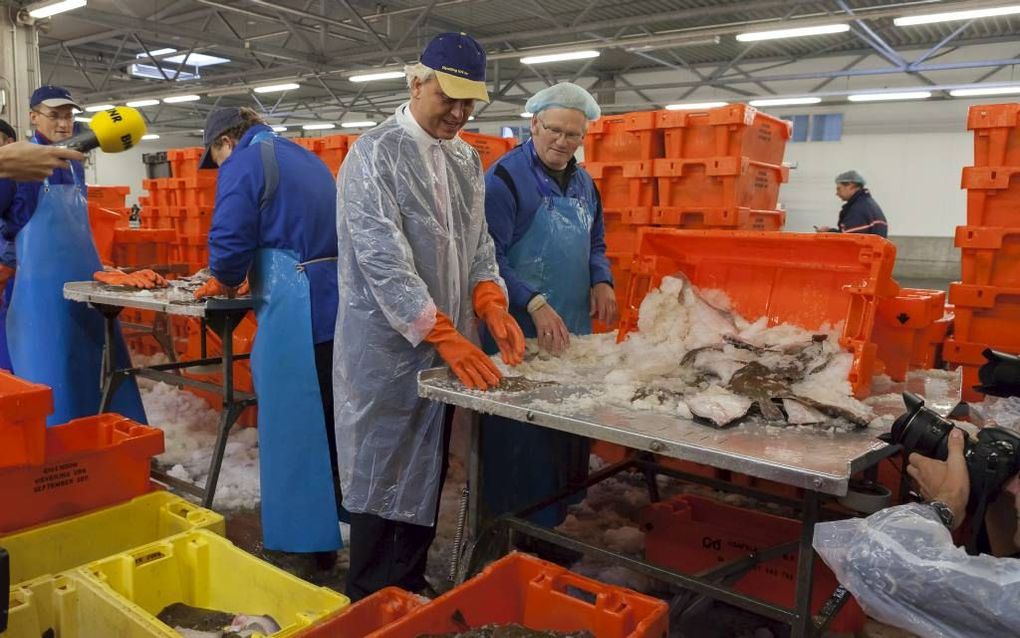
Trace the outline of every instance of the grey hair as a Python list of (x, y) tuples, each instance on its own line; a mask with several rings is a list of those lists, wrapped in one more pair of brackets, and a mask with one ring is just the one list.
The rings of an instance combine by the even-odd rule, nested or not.
[(423, 84), (435, 76), (435, 71), (431, 68), (419, 62), (414, 64), (405, 65), (404, 68), (408, 89), (412, 88), (414, 79), (419, 79)]

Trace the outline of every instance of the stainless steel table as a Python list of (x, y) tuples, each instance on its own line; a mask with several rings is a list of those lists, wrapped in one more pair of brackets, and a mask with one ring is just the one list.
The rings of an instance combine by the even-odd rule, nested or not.
[[(851, 477), (872, 468), (881, 460), (899, 451), (875, 438), (878, 432), (868, 429), (820, 434), (795, 427), (740, 426), (718, 429), (675, 416), (614, 406), (581, 407), (570, 397), (590, 393), (592, 388), (518, 382), (514, 391), (479, 392), (467, 389), (443, 367), (419, 373), (419, 396), (445, 403), (621, 445), (637, 450), (637, 456), (593, 474), (589, 480), (497, 522), (502, 528), (587, 553), (598, 554), (650, 576), (687, 589), (698, 597), (720, 600), (791, 625), (795, 637), (819, 634), (847, 599), (846, 590), (837, 590), (816, 626), (810, 612), (814, 554), (812, 543), (815, 523), (819, 520), (821, 500), (847, 495)], [(802, 513), (800, 541), (755, 552), (742, 559), (696, 576), (682, 574), (573, 540), (558, 532), (529, 524), (523, 517), (615, 474), (634, 468), (644, 471), (649, 478), (650, 497), (657, 499), (654, 475), (664, 474), (726, 490), (793, 505)], [(791, 610), (736, 592), (724, 586), (758, 563), (784, 554), (798, 548), (796, 607)], [(805, 496), (798, 503), (738, 486), (661, 467), (653, 462), (651, 454), (695, 462), (801, 488)], [(469, 510), (470, 527), (476, 546), (492, 529), (481, 532), (478, 489), (481, 474), (478, 433), (474, 432), (469, 466), (471, 503)], [(691, 596), (685, 603), (694, 605), (697, 599)]]
[[(104, 315), (106, 329), (102, 376), (102, 395), (99, 412), (107, 412), (114, 393), (123, 381), (132, 376), (144, 377), (179, 387), (192, 387), (221, 395), (222, 403), (217, 438), (205, 486), (198, 486), (167, 475), (154, 468), (153, 476), (168, 485), (200, 497), (205, 508), (212, 506), (229, 432), (243, 410), (256, 403), (255, 394), (234, 390), (233, 365), (236, 361), (249, 358), (249, 354), (234, 354), (232, 333), (253, 305), (250, 296), (231, 299), (217, 297), (195, 301), (192, 294), (198, 282), (174, 281), (170, 288), (146, 291), (89, 281), (65, 283), (63, 294), (66, 299), (88, 304)], [(178, 363), (172, 356), (171, 363), (118, 369), (115, 354), (116, 319), (124, 308), (155, 311), (165, 325), (170, 315), (192, 317), (202, 320), (201, 359)], [(218, 385), (183, 376), (179, 372), (190, 367), (221, 365), (223, 384)], [(206, 324), (217, 333), (222, 342), (222, 356), (207, 358)]]

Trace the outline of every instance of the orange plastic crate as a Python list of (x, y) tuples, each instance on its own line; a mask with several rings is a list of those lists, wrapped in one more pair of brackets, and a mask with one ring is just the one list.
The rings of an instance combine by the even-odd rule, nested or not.
[(116, 414), (107, 413), (79, 419), (46, 429), (45, 461), (42, 465), (0, 469), (0, 532), (7, 532), (130, 499), (150, 490), (149, 474), (151, 457), (164, 452), (163, 433), (161, 429), (142, 425)]
[(953, 283), (950, 287), (949, 298), (955, 307), (954, 338), (964, 342), (981, 343), (1007, 350), (1020, 350), (1020, 287), (1004, 288)]
[(174, 229), (181, 235), (201, 235), (208, 234), (211, 225), (213, 210), (210, 206), (181, 206), (164, 208), (167, 217), (171, 219)]
[(990, 348), (1011, 354), (1020, 354), (1020, 349), (998, 348), (981, 343), (970, 343), (952, 338), (946, 340), (943, 346), (943, 358), (955, 368), (962, 368), (962, 400), (970, 402), (978, 402), (984, 399), (984, 394), (974, 390), (975, 386), (980, 385), (979, 370), (987, 361), (982, 353), (986, 348)]
[(774, 210), (778, 208), (779, 187), (789, 179), (789, 169), (783, 166), (767, 164), (740, 157), (718, 157), (706, 159), (661, 159), (654, 162), (654, 173), (658, 180), (658, 205), (665, 207), (677, 207), (685, 209), (704, 207), (731, 209), (744, 208), (756, 210)]
[(729, 228), (743, 230), (780, 231), (785, 226), (786, 214), (784, 210), (754, 210), (742, 207), (734, 208), (709, 208), (655, 207), (653, 210), (652, 223), (656, 225), (695, 229), (700, 228)]
[(618, 209), (604, 209), (603, 214), (604, 222), (607, 229), (618, 226), (635, 226), (648, 225), (652, 223), (653, 213), (653, 207), (627, 207)]
[(204, 152), (204, 147), (190, 147), (188, 148), (168, 150), (166, 153), (171, 166), (171, 174), (172, 178), (192, 178), (200, 175), (211, 176), (215, 179), (215, 171), (198, 168), (199, 162)]
[(769, 324), (790, 323), (811, 330), (844, 322), (839, 344), (855, 355), (849, 380), (857, 396), (867, 396), (875, 364), (876, 347), (872, 340), (878, 298), (896, 296), (900, 288), (891, 277), (896, 251), (894, 244), (878, 236), (847, 234), (805, 234), (715, 230), (685, 230), (645, 227), (639, 230), (639, 243), (620, 338), (636, 327), (639, 305), (648, 290), (658, 286), (662, 278), (682, 271), (695, 286), (724, 291), (733, 303), (734, 310), (749, 320), (767, 317)]
[(974, 131), (974, 165), (980, 167), (1003, 166), (1020, 166), (1020, 103), (1009, 103), (992, 105), (977, 105), (970, 107), (968, 115), (968, 130)]
[(938, 334), (937, 328), (933, 336), (930, 332), (933, 325), (942, 320), (944, 315), (946, 294), (942, 290), (902, 289), (897, 297), (880, 299), (878, 303), (873, 338), (877, 346), (877, 356), (884, 363), (886, 372), (893, 380), (902, 381), (919, 356), (924, 357), (931, 346), (930, 339)]
[(459, 136), (477, 151), (481, 160), (483, 170), (486, 170), (501, 157), (517, 145), (516, 139), (510, 138), (505, 138), (462, 131)]
[(737, 157), (746, 157), (754, 161), (777, 165), (783, 162), (786, 145), (792, 135), (792, 123), (759, 111), (754, 107), (743, 104), (733, 104), (704, 111), (659, 111), (656, 115), (656, 126), (664, 131), (665, 157), (681, 159), (710, 158), (726, 156)]
[(951, 306), (947, 306), (946, 311), (942, 318), (932, 323), (914, 342), (914, 351), (911, 357), (910, 367), (914, 369), (933, 369), (940, 364), (944, 343), (951, 332), (955, 321), (955, 315)]
[(301, 638), (363, 638), (373, 634), (425, 604), (427, 601), (416, 595), (395, 587), (390, 587), (381, 590), (344, 609), (337, 615), (300, 633)]
[[(691, 575), (711, 568), (722, 562), (745, 557), (748, 553), (799, 539), (801, 528), (799, 521), (727, 505), (711, 499), (685, 494), (665, 502), (652, 504), (641, 512), (640, 519), (645, 531), (645, 559)], [(736, 590), (776, 604), (791, 607), (795, 604), (797, 556), (795, 552), (754, 567), (732, 586)], [(819, 560), (815, 560), (811, 610), (816, 614), (838, 585), (835, 575)], [(836, 632), (856, 632), (862, 629), (866, 618), (860, 606), (851, 598), (833, 620), (829, 630)]]
[(639, 226), (618, 226), (613, 229), (607, 228), (605, 232), (605, 240), (607, 249), (607, 253), (627, 253), (631, 254), (636, 252), (638, 244), (638, 236)]
[[(628, 300), (631, 275), (631, 266), (633, 259), (633, 252), (607, 252), (606, 256), (609, 262), (613, 280), (613, 286), (618, 308), (621, 315)], [(598, 333), (610, 332), (618, 327), (606, 325), (596, 320), (593, 323), (593, 332)]]
[(584, 168), (591, 175), (600, 195), (603, 207), (609, 209), (619, 209), (635, 207), (652, 207), (656, 201), (656, 182), (654, 178), (652, 161), (634, 161), (630, 162), (606, 163), (586, 162)]
[(177, 242), (171, 249), (171, 260), (175, 262), (181, 262), (191, 264), (200, 264), (199, 268), (204, 267), (208, 265), (208, 242), (207, 235), (204, 234), (200, 235), (178, 235)]
[(114, 264), (118, 266), (139, 267), (150, 267), (156, 265), (165, 265), (170, 263), (169, 253), (171, 244), (176, 240), (177, 235), (175, 231), (167, 229), (118, 229), (115, 234), (113, 250)]
[[(248, 313), (233, 331), (233, 351), (235, 355), (251, 352), (257, 331), (257, 323), (253, 313)], [(187, 319), (186, 345), (182, 352), (184, 360), (197, 360), (202, 358), (201, 343), (201, 322), (196, 319)], [(240, 360), (233, 363), (234, 388), (241, 391), (253, 392), (253, 380), (249, 360)], [(222, 342), (219, 335), (207, 328), (205, 357), (219, 357), (222, 353)], [(184, 375), (219, 385), (223, 383), (220, 365), (215, 372), (201, 373), (185, 370)], [(186, 389), (204, 399), (210, 406), (219, 409), (222, 405), (222, 396), (193, 388)], [(257, 408), (253, 406), (244, 411), (238, 421), (242, 426), (254, 426), (257, 419)]]
[(962, 187), (967, 189), (967, 226), (973, 226), (1015, 228), (1020, 227), (1020, 167), (967, 167), (963, 169)]
[(966, 284), (1020, 287), (1020, 228), (994, 228), (963, 226), (956, 229), (955, 245), (961, 249), (962, 283)]
[(48, 386), (37, 384), (21, 379), (6, 371), (0, 369), (0, 469), (29, 465), (38, 465), (43, 463), (45, 457), (46, 429), (46, 417), (53, 412), (52, 391)]
[[(373, 635), (388, 638), (412, 638), (426, 634), (460, 633), (465, 629), (457, 624), (460, 618), (471, 628), (492, 625), (520, 624), (531, 629), (564, 632), (588, 631), (600, 638), (665, 638), (668, 627), (668, 607), (665, 602), (621, 587), (608, 585), (577, 575), (557, 565), (523, 554), (515, 552), (493, 563), (477, 576), (389, 625)], [(590, 603), (573, 592), (581, 592)]]
[(113, 249), (115, 233), (117, 229), (128, 225), (128, 219), (117, 212), (97, 205), (90, 202), (87, 208), (91, 233), (100, 261), (104, 264), (113, 264)]
[(584, 151), (585, 161), (597, 163), (604, 162), (616, 163), (649, 160), (662, 157), (662, 134), (655, 128), (655, 111), (649, 111), (602, 117), (590, 124), (584, 142)]
[(199, 207), (212, 208), (215, 204), (216, 183), (215, 176), (211, 177), (203, 175), (198, 177), (178, 178), (173, 179), (171, 192), (175, 193), (176, 201), (173, 205), (191, 208)]
[(88, 202), (103, 208), (124, 208), (126, 204), (125, 201), (130, 192), (130, 186), (111, 186), (89, 185), (87, 191), (87, 196)]

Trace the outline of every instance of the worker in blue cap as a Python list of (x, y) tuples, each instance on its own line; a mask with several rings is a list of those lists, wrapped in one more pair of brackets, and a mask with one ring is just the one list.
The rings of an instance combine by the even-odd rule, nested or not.
[(204, 127), (205, 152), (200, 162), (202, 168), (218, 168), (216, 198), (208, 239), (211, 277), (195, 294), (198, 298), (246, 294), (249, 284), (259, 329), (250, 358), (257, 397), (263, 546), (270, 550), (313, 554), (320, 568), (330, 569), (342, 544), (339, 529), (340, 498), (336, 478), (332, 382), (333, 337), (338, 299), (336, 262), (337, 246), (335, 219), (336, 191), (331, 172), (316, 156), (289, 140), (278, 136), (253, 109), (232, 107), (211, 111)]
[(465, 34), (444, 32), (428, 43), (418, 63), (405, 68), (411, 98), (388, 119), (357, 139), (338, 174), (337, 226), (339, 242), (340, 304), (335, 342), (334, 392), (337, 398), (336, 422), (344, 505), (351, 513), (350, 565), (346, 593), (354, 601), (390, 585), (413, 591), (424, 591), (428, 550), (434, 538), (440, 495), (446, 472), (452, 408), (418, 397), (417, 374), (445, 362), (465, 386), (484, 391), (500, 381), (499, 369), (477, 345), (476, 323), (487, 325), (508, 365), (522, 361), (525, 339), (507, 310), (507, 298), (485, 222), (483, 173), (478, 153), (457, 135), (472, 114), (476, 100), (489, 101), (485, 84), (486, 55), (480, 44)]
[[(507, 282), (511, 312), (528, 338), (536, 338), (540, 349), (557, 356), (569, 348), (571, 335), (590, 335), (594, 318), (609, 326), (617, 321), (618, 311), (606, 249), (602, 204), (592, 177), (577, 163), (575, 155), (582, 143), (589, 122), (600, 117), (600, 109), (593, 97), (583, 88), (565, 81), (537, 92), (525, 105), (531, 117), (531, 139), (500, 158), (486, 173), (485, 213), (503, 279)], [(483, 513), (492, 516), (513, 512), (561, 490), (571, 481), (587, 476), (589, 441), (584, 438), (495, 416), (483, 416), (481, 432), (483, 457)], [(552, 527), (563, 521), (567, 505), (559, 503), (536, 513), (531, 520)]]
[(817, 232), (834, 232), (878, 235), (886, 238), (888, 234), (888, 224), (883, 211), (867, 189), (864, 177), (857, 170), (848, 170), (836, 176), (836, 196), (844, 202), (840, 212), (837, 227), (816, 227)]
[[(99, 407), (105, 323), (97, 310), (63, 298), (63, 285), (69, 282), (90, 280), (102, 268), (89, 228), (84, 169), (80, 160), (72, 159), (65, 167), (56, 168), (44, 182), (18, 182), (11, 206), (3, 213), (2, 238), (14, 244), (15, 250), (0, 246), (0, 264), (17, 271), (5, 324), (13, 373), (23, 378), (53, 388), (54, 412), (46, 419), (49, 426), (97, 413)], [(47, 147), (70, 138), (75, 133), (74, 112), (82, 110), (65, 87), (46, 85), (33, 91), (30, 101), (30, 119), (35, 130), (30, 142)], [(124, 380), (113, 395), (110, 410), (144, 423), (146, 419), (134, 377)], [(115, 342), (117, 367), (130, 367), (128, 353), (118, 333)]]

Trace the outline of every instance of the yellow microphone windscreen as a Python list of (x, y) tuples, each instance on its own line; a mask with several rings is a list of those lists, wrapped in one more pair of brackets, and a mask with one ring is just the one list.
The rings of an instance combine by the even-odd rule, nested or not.
[(89, 125), (103, 151), (115, 153), (127, 150), (137, 144), (145, 133), (147, 128), (141, 113), (135, 109), (124, 106), (118, 106), (111, 109), (99, 112), (91, 118)]

